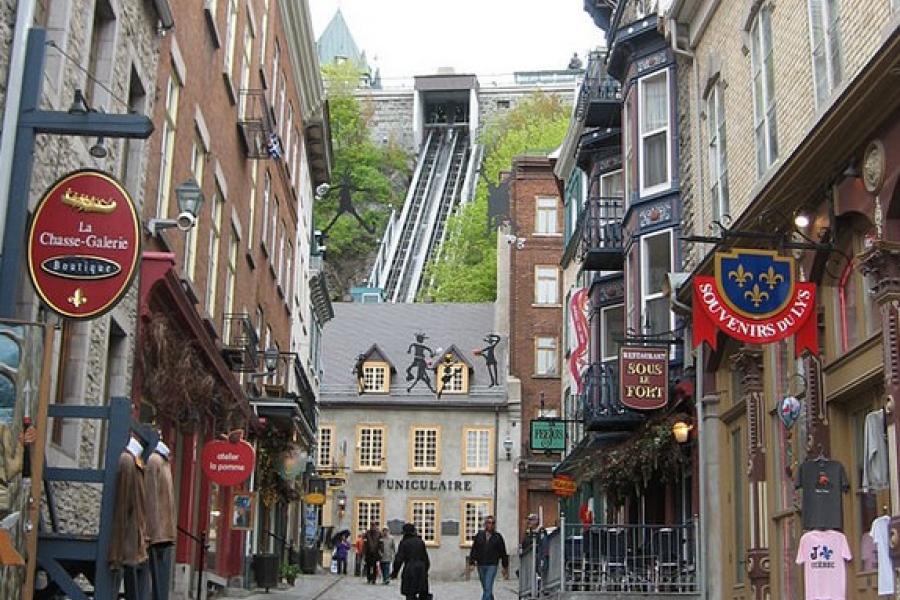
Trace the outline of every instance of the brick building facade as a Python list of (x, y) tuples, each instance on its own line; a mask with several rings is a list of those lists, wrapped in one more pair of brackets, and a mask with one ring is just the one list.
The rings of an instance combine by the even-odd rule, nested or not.
[(560, 377), (563, 367), (561, 308), (562, 303), (560, 279), (559, 257), (562, 251), (562, 221), (558, 187), (552, 170), (553, 160), (545, 156), (519, 156), (513, 160), (511, 172), (507, 176), (509, 195), (509, 225), (505, 240), (509, 245), (509, 284), (510, 375), (519, 380), (521, 389), (521, 453), (519, 463), (519, 524), (530, 513), (539, 514), (547, 525), (556, 524), (558, 514), (558, 500), (550, 489), (553, 464), (559, 460), (559, 453), (530, 451), (530, 422), (542, 416), (557, 418), (560, 414)]

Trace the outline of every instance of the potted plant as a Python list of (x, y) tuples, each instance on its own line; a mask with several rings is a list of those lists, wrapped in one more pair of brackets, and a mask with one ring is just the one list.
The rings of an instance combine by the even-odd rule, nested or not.
[(293, 586), (295, 583), (297, 576), (300, 574), (301, 570), (299, 566), (291, 563), (282, 563), (280, 569), (280, 576), (286, 581), (288, 585)]

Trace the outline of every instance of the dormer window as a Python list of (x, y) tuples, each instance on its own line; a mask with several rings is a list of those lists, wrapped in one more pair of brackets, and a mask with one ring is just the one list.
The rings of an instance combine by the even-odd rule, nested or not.
[(358, 355), (354, 369), (359, 394), (372, 393), (386, 394), (390, 392), (391, 377), (396, 370), (377, 345), (373, 345), (365, 353)]
[(388, 393), (390, 385), (390, 370), (388, 364), (383, 362), (368, 361), (363, 364), (363, 379), (362, 392), (371, 393)]
[(469, 394), (469, 376), (472, 368), (470, 364), (456, 347), (452, 345), (441, 356), (436, 368), (436, 390), (439, 398), (444, 394)]

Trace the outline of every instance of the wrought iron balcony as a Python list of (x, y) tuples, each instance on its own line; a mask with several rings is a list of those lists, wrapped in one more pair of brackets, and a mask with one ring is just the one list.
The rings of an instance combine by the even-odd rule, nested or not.
[(260, 364), (257, 359), (258, 355), (258, 338), (249, 315), (244, 313), (225, 314), (222, 341), (223, 339), (222, 354), (230, 369), (235, 372), (255, 372)]
[(631, 430), (644, 421), (644, 415), (628, 408), (621, 404), (620, 399), (618, 365), (618, 360), (609, 362), (592, 364), (585, 373), (583, 381), (582, 412), (585, 429), (591, 431), (616, 431)]
[(260, 369), (246, 384), (246, 392), (259, 415), (281, 422), (283, 427), (295, 427), (311, 444), (314, 439), (318, 420), (318, 411), (314, 394), (295, 352), (283, 352), (267, 356), (265, 352), (259, 352)]
[(622, 270), (624, 263), (624, 237), (623, 228), (624, 202), (622, 197), (591, 197), (585, 205), (584, 222), (581, 233), (582, 237), (580, 257), (585, 270), (604, 271), (615, 271)]
[(606, 56), (604, 52), (595, 51), (590, 54), (585, 77), (581, 86), (576, 106), (576, 117), (583, 122), (585, 127), (619, 128), (621, 124), (622, 96), (620, 84), (606, 73), (605, 64)]
[(268, 108), (264, 90), (260, 89), (242, 89), (240, 93), (239, 101), (240, 105), (238, 126), (242, 135), (248, 159), (259, 159), (278, 158), (281, 154), (280, 140), (275, 132)]

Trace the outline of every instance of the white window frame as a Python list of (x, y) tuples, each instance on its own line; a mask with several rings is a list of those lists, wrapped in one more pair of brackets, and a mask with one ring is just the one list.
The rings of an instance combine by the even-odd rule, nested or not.
[(618, 360), (618, 348), (616, 348), (610, 353), (607, 344), (606, 334), (608, 319), (607, 315), (615, 310), (622, 310), (622, 321), (623, 331), (625, 328), (625, 308), (623, 303), (606, 306), (600, 309), (600, 314), (601, 334), (600, 338), (601, 362), (609, 362)]
[(247, 114), (248, 96), (245, 92), (249, 87), (252, 64), (252, 53), (254, 38), (252, 27), (251, 29), (248, 13), (248, 21), (245, 25), (243, 41), (241, 74), (238, 91), (239, 103), (239, 120), (243, 122)]
[[(440, 546), (440, 504), (438, 499), (434, 498), (408, 498), (407, 516), (408, 522), (413, 523), (416, 527), (416, 531), (427, 547), (436, 547)], [(425, 518), (428, 513), (429, 506), (431, 510), (430, 528), (425, 525), (429, 525)]]
[[(551, 265), (535, 265), (534, 270), (534, 306), (559, 306), (560, 298), (560, 276), (558, 267)], [(543, 279), (549, 281), (549, 277), (542, 276), (551, 271), (554, 273), (555, 291), (552, 302), (543, 302), (540, 293), (540, 283)]]
[(264, 172), (264, 179), (263, 200), (261, 224), (261, 228), (260, 243), (267, 253), (271, 252), (268, 248), (269, 215), (271, 208), (271, 201), (272, 191), (271, 176), (267, 168)]
[(267, 49), (269, 13), (269, 6), (270, 0), (263, 0), (263, 13), (261, 21), (260, 34), (261, 40), (259, 56), (259, 64), (262, 69), (264, 69)]
[[(808, 0), (807, 6), (808, 10), (811, 57), (815, 99), (817, 108), (821, 108), (829, 99), (842, 80), (842, 52), (840, 36), (840, 15), (836, 0)], [(821, 29), (821, 46), (824, 54), (825, 68), (825, 81), (820, 80), (816, 66), (816, 52), (819, 45), (815, 35), (815, 21), (814, 8), (817, 4), (821, 21), (818, 25)]]
[[(670, 78), (669, 69), (665, 68), (639, 78), (638, 83), (638, 112), (639, 152), (639, 188), (641, 196), (651, 195), (670, 189), (672, 182), (672, 176), (671, 103)], [(665, 86), (666, 126), (648, 131), (643, 130), (642, 108), (643, 90), (646, 80), (659, 77), (664, 76)], [(645, 188), (644, 177), (645, 168), (644, 139), (656, 135), (665, 131), (666, 161), (666, 180), (658, 184)]]
[[(384, 425), (372, 424), (363, 424), (357, 425), (356, 432), (356, 471), (384, 472), (387, 468), (386, 461), (387, 433), (387, 429)], [(363, 461), (363, 449), (364, 431), (370, 431), (370, 443), (373, 447), (368, 450), (369, 460)], [(380, 432), (380, 451), (379, 456), (375, 457), (375, 432)]]
[(555, 196), (535, 196), (535, 212), (534, 235), (539, 236), (557, 236), (561, 235), (559, 228), (559, 198)]
[[(197, 249), (197, 244), (199, 236), (199, 232), (196, 227), (191, 227), (185, 234), (185, 247), (183, 263), (183, 271), (185, 276), (191, 281), (195, 281)], [(199, 131), (196, 131), (191, 154), (191, 168), (192, 174), (198, 186), (202, 189), (203, 183), (204, 168), (208, 155), (208, 150), (205, 145)]]
[[(486, 517), (492, 514), (493, 506), (492, 498), (465, 498), (460, 504), (461, 511), (460, 520), (460, 547), (471, 547), (474, 539), (483, 524)], [(474, 519), (469, 519), (470, 507)]]
[(623, 148), (622, 153), (623, 187), (626, 207), (630, 204), (631, 198), (631, 183), (633, 164), (633, 154), (632, 134), (634, 130), (632, 114), (630, 114), (629, 105), (630, 97), (626, 97), (623, 101), (622, 116), (623, 127), (622, 134), (622, 140)]
[[(487, 426), (472, 425), (463, 427), (462, 436), (462, 441), (463, 447), (461, 473), (466, 474), (489, 474), (493, 473), (494, 452), (494, 440), (495, 432), (493, 427)], [(469, 457), (470, 443), (470, 434), (476, 434), (475, 443), (479, 446), (475, 448), (475, 463), (470, 463)], [(485, 448), (481, 448), (481, 441), (483, 434), (486, 434), (486, 441)]]
[[(604, 173), (599, 176), (599, 196), (602, 198), (620, 198), (622, 193), (624, 195), (624, 176), (623, 169), (622, 168)], [(620, 176), (622, 183), (622, 191), (618, 194), (608, 192), (608, 181), (616, 176)]]
[(218, 277), (218, 263), (222, 232), (222, 218), (224, 210), (225, 199), (217, 182), (211, 204), (210, 232), (209, 237), (209, 259), (206, 286), (205, 305), (208, 315), (214, 319), (216, 306)]
[[(640, 306), (640, 330), (643, 334), (646, 330), (646, 318), (647, 312), (646, 308), (648, 301), (657, 300), (664, 297), (665, 295), (661, 288), (659, 292), (650, 293), (648, 290), (650, 270), (649, 267), (649, 260), (648, 243), (650, 239), (664, 235), (669, 236), (669, 267), (667, 272), (672, 272), (674, 269), (674, 247), (673, 242), (674, 230), (670, 228), (647, 234), (641, 237), (640, 260), (640, 269), (641, 273), (640, 280), (641, 291)], [(674, 330), (675, 322), (674, 315), (670, 309), (669, 314), (669, 326), (668, 331)]]
[(250, 187), (248, 201), (248, 221), (247, 248), (252, 250), (252, 246), (254, 238), (254, 230), (256, 223), (256, 206), (258, 179), (258, 174), (259, 160), (252, 160), (252, 165), (250, 173)]
[(275, 195), (272, 209), (270, 225), (270, 231), (271, 237), (269, 251), (269, 262), (274, 270), (275, 265), (278, 234), (278, 229), (280, 206), (279, 198)]
[(327, 469), (332, 468), (334, 464), (335, 430), (335, 426), (331, 424), (320, 424), (318, 430), (318, 437), (316, 451), (316, 464), (318, 468)]
[(233, 77), (233, 71), (235, 47), (239, 5), (238, 0), (228, 0), (228, 5), (226, 9), (226, 23), (225, 48), (223, 70), (230, 82)]
[[(376, 361), (365, 361), (362, 366), (363, 372), (362, 379), (363, 383), (362, 392), (369, 393), (388, 393), (390, 384), (390, 367), (386, 362)], [(381, 374), (382, 386), (376, 386), (379, 371)]]
[(180, 79), (174, 62), (170, 63), (170, 73), (166, 89), (165, 112), (160, 149), (160, 174), (157, 192), (156, 218), (163, 219), (167, 217), (169, 209), (177, 130), (178, 105), (183, 84)]
[(723, 95), (723, 89), (721, 83), (716, 83), (712, 88), (707, 98), (707, 116), (708, 156), (710, 180), (710, 190), (712, 206), (712, 220), (721, 221), (724, 215), (730, 214), (727, 157), (727, 132)]
[[(753, 97), (754, 135), (758, 178), (764, 175), (777, 159), (778, 155), (777, 130), (777, 117), (774, 89), (769, 89), (768, 70), (774, 70), (770, 10), (764, 6), (756, 14), (749, 30), (751, 51), (751, 92)], [(764, 130), (763, 141), (765, 146), (762, 150), (765, 160), (765, 164), (760, 163), (760, 127)], [(755, 83), (757, 77), (761, 78), (759, 88), (761, 95), (757, 94), (757, 87)]]
[[(434, 425), (415, 425), (410, 428), (409, 443), (409, 473), (441, 473), (441, 427)], [(422, 441), (422, 463), (417, 462), (418, 457), (416, 450), (421, 435)], [(428, 439), (433, 436), (433, 447), (428, 443)]]
[[(558, 377), (560, 373), (559, 339), (555, 336), (539, 336), (534, 337), (534, 377)], [(546, 343), (547, 339), (552, 341), (553, 365), (552, 369), (548, 371), (540, 371), (540, 357), (542, 352), (547, 352), (551, 351), (549, 343)]]
[[(384, 511), (384, 501), (380, 498), (375, 498), (367, 497), (365, 498), (356, 498), (354, 502), (354, 519), (353, 523), (355, 528), (353, 535), (355, 540), (360, 534), (364, 534), (370, 527), (372, 520), (378, 521), (379, 530), (383, 527), (385, 518)], [(365, 505), (365, 510), (362, 509)]]
[(237, 231), (232, 224), (231, 231), (231, 237), (229, 241), (228, 253), (226, 266), (225, 293), (223, 311), (223, 319), (233, 312), (234, 304), (234, 296), (237, 273), (237, 257), (240, 240)]

